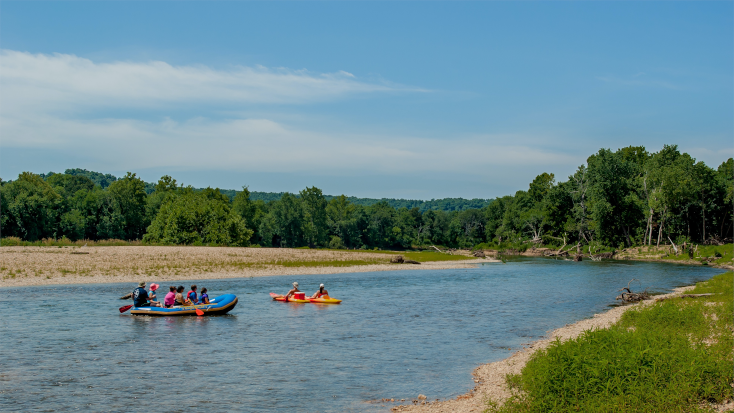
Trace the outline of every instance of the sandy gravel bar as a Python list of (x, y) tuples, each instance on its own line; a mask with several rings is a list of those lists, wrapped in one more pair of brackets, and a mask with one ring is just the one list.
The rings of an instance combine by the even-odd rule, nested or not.
[[(487, 409), (486, 403), (488, 399), (501, 404), (511, 396), (510, 391), (505, 381), (506, 374), (519, 374), (534, 352), (540, 349), (546, 348), (558, 338), (563, 341), (577, 337), (587, 330), (608, 328), (619, 320), (624, 312), (639, 305), (648, 305), (656, 301), (652, 300), (634, 304), (612, 308), (608, 311), (566, 326), (557, 329), (549, 333), (546, 338), (535, 342), (516, 352), (507, 359), (479, 366), (472, 372), (476, 386), (467, 393), (451, 400), (430, 402), (416, 399), (412, 400), (413, 404), (396, 406), (391, 410), (399, 412), (445, 413), (454, 412), (458, 413), (473, 412), (481, 412)], [(656, 297), (656, 299), (678, 295), (694, 287), (693, 286), (677, 288), (671, 293)]]
[(140, 281), (153, 282), (172, 280), (233, 278), (279, 275), (324, 274), (380, 271), (473, 268), (476, 263), (492, 261), (489, 259), (476, 259), (457, 261), (441, 261), (425, 262), (420, 265), (406, 264), (389, 264), (391, 254), (373, 252), (272, 248), (189, 247), (122, 246), (94, 247), (0, 247), (0, 287), (8, 287), (36, 285), (131, 282), (136, 283)]

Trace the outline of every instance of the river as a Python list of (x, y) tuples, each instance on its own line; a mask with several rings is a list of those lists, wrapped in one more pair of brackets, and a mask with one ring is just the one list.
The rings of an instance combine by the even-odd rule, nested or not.
[[(196, 281), (198, 287), (207, 286), (210, 296), (235, 293), (241, 301), (229, 315), (210, 317), (154, 317), (120, 314), (116, 308), (128, 303), (117, 298), (136, 287), (130, 284), (94, 284), (0, 289), (3, 305), (0, 320), (3, 342), (0, 351), (0, 411), (145, 411), (180, 412), (192, 410), (245, 411), (250, 412), (292, 408), (298, 411), (386, 411), (392, 405), (369, 402), (381, 398), (412, 399), (423, 393), (431, 400), (454, 397), (474, 387), (471, 372), (478, 365), (507, 357), (524, 344), (540, 338), (548, 331), (601, 312), (615, 304), (616, 291), (633, 278), (641, 280), (631, 286), (661, 293), (709, 278), (724, 271), (708, 267), (628, 261), (574, 262), (537, 258), (524, 258), (467, 269), (400, 271), (322, 275), (265, 277)], [(294, 280), (310, 295), (323, 281), (333, 297), (344, 299), (341, 305), (294, 304), (270, 301), (269, 292), (285, 293)], [(173, 282), (161, 282), (164, 291)], [(192, 281), (174, 283), (188, 287)]]

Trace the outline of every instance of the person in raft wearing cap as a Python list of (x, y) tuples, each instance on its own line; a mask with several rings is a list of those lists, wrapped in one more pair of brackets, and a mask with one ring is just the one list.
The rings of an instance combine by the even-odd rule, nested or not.
[(324, 284), (320, 284), (319, 290), (315, 293), (314, 294), (311, 298), (320, 298), (323, 296), (329, 297), (328, 291), (325, 289)]
[(140, 282), (139, 287), (134, 290), (132, 296), (134, 303), (134, 307), (148, 307), (150, 306), (148, 293), (145, 289), (146, 283), (144, 282)]
[(286, 301), (295, 293), (300, 291), (298, 288), (298, 282), (294, 282), (292, 283), (293, 287), (285, 296)]
[(155, 292), (159, 287), (159, 285), (153, 282), (150, 286), (149, 290), (148, 295), (150, 302), (150, 306), (157, 307), (162, 307), (162, 303), (158, 302), (157, 300), (157, 296)]

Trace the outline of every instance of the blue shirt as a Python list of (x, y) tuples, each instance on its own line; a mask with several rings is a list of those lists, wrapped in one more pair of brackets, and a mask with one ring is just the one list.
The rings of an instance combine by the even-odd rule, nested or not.
[(147, 291), (142, 287), (137, 287), (133, 292), (132, 297), (133, 295), (134, 305), (135, 307), (139, 307), (142, 306), (147, 303), (149, 299)]

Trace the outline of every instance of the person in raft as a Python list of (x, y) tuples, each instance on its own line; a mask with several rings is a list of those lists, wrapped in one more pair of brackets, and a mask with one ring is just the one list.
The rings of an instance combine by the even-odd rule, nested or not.
[(169, 291), (167, 294), (164, 299), (164, 304), (165, 308), (172, 308), (175, 304), (176, 288), (175, 286), (171, 286), (169, 287)]
[(150, 306), (148, 293), (145, 289), (146, 283), (144, 282), (140, 282), (139, 287), (134, 290), (132, 296), (134, 303), (134, 307), (148, 307)]
[(197, 286), (195, 285), (191, 285), (191, 289), (187, 294), (186, 298), (194, 304), (194, 305), (199, 303), (199, 300), (197, 296)]
[(184, 290), (184, 286), (180, 286), (176, 288), (175, 301), (175, 305), (183, 306), (186, 305), (191, 305), (191, 304), (190, 300), (186, 299), (183, 294)]
[(148, 293), (148, 297), (150, 301), (150, 306), (157, 307), (162, 307), (162, 303), (158, 302), (157, 300), (157, 296), (155, 292), (159, 287), (159, 285), (153, 282), (150, 286)]
[(328, 291), (324, 288), (324, 284), (320, 284), (319, 290), (315, 293), (314, 294), (311, 298), (320, 298), (323, 296), (329, 297)]
[(293, 287), (285, 296), (286, 301), (295, 293), (300, 291), (298, 288), (298, 282), (294, 282), (292, 283)]
[(203, 287), (201, 291), (200, 300), (199, 300), (201, 304), (208, 304), (210, 303), (209, 298), (207, 292), (208, 291), (207, 288)]

